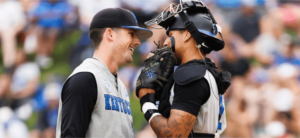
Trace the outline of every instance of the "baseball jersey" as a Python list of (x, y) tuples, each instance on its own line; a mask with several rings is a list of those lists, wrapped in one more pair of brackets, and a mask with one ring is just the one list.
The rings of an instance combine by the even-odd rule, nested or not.
[[(199, 102), (203, 102), (200, 109), (198, 113), (194, 113), (192, 111), (194, 110), (189, 109), (189, 110), (181, 108), (182, 109), (191, 113), (195, 115), (196, 114), (196, 121), (192, 130), (194, 134), (195, 133), (219, 134), (219, 135), (224, 131), (226, 127), (225, 106), (223, 98), (223, 96), (218, 94), (218, 89), (215, 78), (213, 76), (207, 69), (205, 75), (206, 76), (200, 80), (196, 82), (190, 86), (179, 86), (184, 88), (191, 87), (192, 87), (192, 85), (196, 86), (202, 90), (199, 91), (204, 91), (209, 89), (205, 89), (205, 83), (204, 86), (203, 84), (204, 88), (203, 90), (200, 85), (199, 83), (203, 83), (205, 80), (207, 81), (210, 92), (208, 98), (204, 98), (202, 97), (206, 97), (206, 95), (201, 95), (198, 97), (202, 98), (198, 100)], [(172, 106), (172, 109), (181, 109), (178, 106), (179, 100), (176, 101), (176, 107), (174, 108), (174, 97), (176, 93), (175, 91), (177, 90), (179, 91), (178, 85), (176, 89), (175, 88), (175, 83), (174, 83), (171, 89), (170, 97), (169, 101)], [(180, 96), (176, 96), (180, 98), (179, 99), (185, 95), (189, 93), (190, 92), (187, 92), (192, 90), (187, 90)], [(197, 97), (197, 96), (192, 96), (194, 97), (190, 97), (190, 98)], [(194, 91), (194, 93), (192, 94), (198, 93)], [(187, 109), (187, 106), (183, 107)], [(189, 100), (192, 101), (196, 101), (196, 100)], [(219, 114), (221, 118), (219, 119)], [(202, 100), (206, 99), (206, 101)], [(187, 100), (184, 101), (187, 102)]]
[[(67, 82), (69, 79), (79, 75), (81, 73), (91, 73), (95, 79), (95, 83), (97, 90), (94, 107), (91, 111), (90, 120), (86, 132), (85, 137), (93, 137), (97, 138), (108, 137), (127, 137), (131, 138), (134, 137), (132, 126), (132, 117), (130, 103), (128, 94), (125, 86), (122, 81), (111, 73), (106, 65), (100, 61), (92, 58), (87, 59), (73, 71), (66, 81)], [(59, 102), (59, 109), (57, 122), (56, 135), (57, 138), (61, 137), (61, 129), (65, 126), (62, 126), (63, 119), (67, 119), (63, 114), (64, 111), (62, 97)], [(65, 83), (63, 87), (66, 87), (67, 84)], [(88, 80), (83, 80), (82, 84), (83, 83)], [(84, 112), (84, 108), (86, 107), (81, 107)], [(65, 101), (69, 99), (63, 99)], [(71, 114), (69, 117), (72, 118)]]

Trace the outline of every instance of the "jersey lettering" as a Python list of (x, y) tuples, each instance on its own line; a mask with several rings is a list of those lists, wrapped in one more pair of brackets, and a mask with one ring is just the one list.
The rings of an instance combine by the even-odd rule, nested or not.
[(133, 115), (131, 113), (131, 109), (130, 102), (123, 99), (119, 97), (114, 96), (107, 94), (104, 95), (105, 99), (105, 109), (108, 110), (113, 110), (118, 111), (129, 115)]
[(127, 110), (127, 112), (130, 116), (130, 111), (128, 107), (128, 102), (126, 101), (124, 101), (126, 110)]
[(114, 110), (119, 111), (119, 107), (117, 103), (117, 98), (115, 96), (111, 96), (112, 110)]
[(126, 103), (127, 101), (128, 110), (128, 114), (131, 115), (131, 107), (129, 102), (127, 100)]
[(122, 103), (123, 99), (122, 99), (118, 97), (117, 96), (117, 100), (119, 104), (121, 111), (122, 112), (123, 112), (122, 105), (123, 107)]
[(107, 94), (104, 95), (105, 99), (105, 109), (107, 110), (111, 110), (111, 108), (109, 100), (111, 96)]
[(126, 102), (127, 101), (123, 100), (122, 101), (124, 112), (126, 115), (127, 113), (127, 111)]

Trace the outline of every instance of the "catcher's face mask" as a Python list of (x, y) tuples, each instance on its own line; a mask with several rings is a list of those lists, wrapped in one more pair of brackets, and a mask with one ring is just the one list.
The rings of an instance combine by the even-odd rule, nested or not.
[[(213, 50), (218, 51), (224, 48), (224, 43), (221, 32), (221, 27), (218, 25), (210, 11), (206, 6), (201, 0), (180, 0), (180, 3), (176, 5), (176, 4), (172, 3), (168, 6), (155, 18), (144, 23), (148, 26), (154, 25), (156, 24), (161, 26), (167, 30), (167, 36), (170, 30), (188, 30), (191, 34), (193, 38), (197, 41), (197, 43), (202, 45), (202, 47), (206, 47), (206, 53), (210, 53)], [(222, 40), (219, 39), (215, 36), (218, 34), (221, 36)]]

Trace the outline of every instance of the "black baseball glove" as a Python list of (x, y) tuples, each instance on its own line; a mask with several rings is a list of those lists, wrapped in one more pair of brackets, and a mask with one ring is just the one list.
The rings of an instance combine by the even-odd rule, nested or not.
[(136, 94), (138, 98), (139, 96), (139, 90), (142, 88), (147, 88), (154, 89), (155, 91), (155, 99), (157, 100), (159, 99), (165, 85), (169, 78), (172, 74), (174, 71), (174, 67), (176, 63), (176, 60), (174, 55), (170, 47), (163, 47), (155, 50), (151, 52), (148, 56), (148, 57), (144, 62), (144, 70), (143, 68), (140, 75), (138, 78), (136, 85)]

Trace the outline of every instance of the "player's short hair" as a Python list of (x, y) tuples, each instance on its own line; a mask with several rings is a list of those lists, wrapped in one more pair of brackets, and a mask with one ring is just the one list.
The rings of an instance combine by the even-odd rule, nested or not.
[[(103, 37), (103, 35), (105, 31), (107, 28), (95, 28), (89, 31), (89, 37), (92, 41), (94, 45), (95, 49), (97, 49), (102, 41)], [(115, 27), (110, 29), (113, 29), (111, 30), (117, 31), (120, 29)]]

